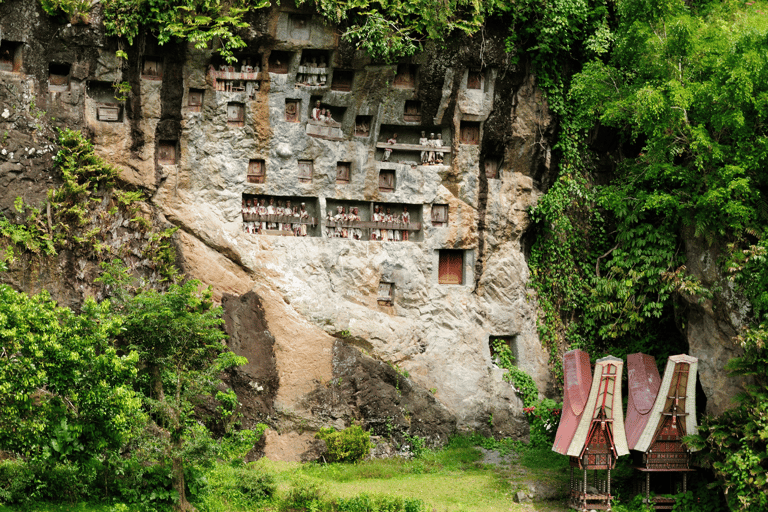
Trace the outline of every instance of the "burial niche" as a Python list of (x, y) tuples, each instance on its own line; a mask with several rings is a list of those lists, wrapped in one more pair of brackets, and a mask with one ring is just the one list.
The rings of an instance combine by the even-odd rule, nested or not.
[(163, 63), (162, 58), (151, 56), (146, 56), (143, 61), (142, 70), (142, 78), (149, 80), (162, 80), (163, 72)]
[(381, 169), (379, 175), (379, 192), (389, 193), (394, 192), (395, 188), (395, 178), (396, 180), (395, 170), (387, 169)]
[(279, 74), (288, 74), (289, 66), (292, 55), (290, 52), (280, 51), (271, 51), (268, 62), (269, 66), (269, 72)]
[(162, 165), (175, 165), (177, 162), (177, 150), (178, 142), (174, 140), (162, 140), (158, 142), (157, 151), (157, 162)]
[(311, 183), (313, 178), (313, 173), (314, 169), (312, 160), (298, 160), (298, 179), (299, 183)]
[(58, 92), (63, 92), (69, 90), (70, 86), (70, 78), (71, 64), (67, 63), (49, 63), (49, 77), (48, 81), (49, 87), (49, 91)]
[(480, 122), (465, 121), (461, 121), (460, 128), (460, 143), (467, 145), (478, 145), (480, 140)]
[(13, 72), (20, 72), (22, 67), (22, 52), (23, 44), (24, 43), (0, 39), (0, 71)]
[(285, 120), (288, 122), (294, 122), (298, 123), (300, 120), (300, 99), (285, 99)]
[(332, 79), (331, 90), (344, 92), (348, 92), (352, 90), (354, 75), (354, 71), (350, 70), (334, 69)]
[(414, 89), (416, 84), (416, 78), (418, 70), (418, 66), (410, 64), (399, 64), (397, 67), (397, 73), (392, 84), (396, 88), (409, 89)]
[(122, 122), (123, 118), (123, 111), (121, 103), (115, 97), (115, 91), (112, 83), (104, 81), (89, 81), (86, 85), (87, 96), (92, 102), (93, 111), (97, 120), (101, 122)]
[(310, 22), (311, 18), (308, 15), (292, 14), (289, 17), (289, 31), (291, 39), (306, 41), (310, 39)]
[(351, 170), (351, 162), (337, 162), (336, 184), (349, 184), (350, 180)]
[(369, 137), (372, 121), (372, 116), (361, 115), (356, 117), (355, 122), (355, 129), (354, 133), (355, 137)]
[(448, 204), (433, 204), (431, 210), (431, 224), (435, 227), (439, 227), (446, 226), (448, 222)]
[(243, 103), (233, 102), (229, 102), (227, 105), (227, 125), (235, 127), (240, 127), (244, 126), (245, 112), (245, 107)]
[(377, 297), (377, 301), (379, 305), (391, 306), (393, 301), (394, 293), (394, 283), (381, 280), (378, 286)]
[(244, 194), (242, 198), (242, 207), (243, 229), (246, 233), (262, 235), (303, 237), (320, 235), (318, 221), (319, 206), (316, 198), (308, 197), (262, 196)]
[(296, 85), (315, 86), (327, 86), (329, 63), (329, 52), (324, 50), (318, 50), (306, 49), (302, 51), (300, 63), (297, 73), (296, 80)]
[(188, 92), (188, 108), (190, 112), (201, 112), (203, 103), (204, 91), (203, 89), (194, 89), (190, 88)]
[(247, 172), (247, 183), (261, 184), (265, 182), (265, 160), (261, 159), (250, 159)]
[(421, 123), (421, 102), (416, 100), (406, 100), (404, 106), (404, 113), (403, 118), (404, 122), (412, 122)]
[(439, 250), (438, 277), (439, 284), (448, 284), (459, 285), (463, 284), (464, 250), (442, 249)]

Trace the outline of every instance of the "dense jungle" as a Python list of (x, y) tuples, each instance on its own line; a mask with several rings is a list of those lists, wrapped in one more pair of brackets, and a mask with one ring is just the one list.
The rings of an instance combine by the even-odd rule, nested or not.
[[(281, 3), (261, 0), (0, 0), (0, 71), (0, 349), (0, 510), (142, 511), (146, 510), (372, 512), (563, 510), (568, 458), (551, 452), (563, 399), (563, 354), (575, 348), (599, 357), (647, 353), (662, 366), (670, 355), (688, 353), (699, 357), (698, 433), (685, 438), (699, 470), (690, 489), (677, 495), (673, 511), (764, 510), (768, 508), (768, 86), (768, 3), (763, 1), (645, 0), (299, 0)], [(271, 197), (309, 203), (311, 216), (324, 217), (325, 208), (391, 201), (419, 225), (387, 257), (363, 246), (320, 245), (321, 226), (303, 242), (243, 242), (239, 204)], [(354, 77), (349, 90), (285, 84), (279, 58), (310, 47), (281, 40), (283, 14), (314, 22), (308, 38)], [(446, 133), (445, 164), (431, 167), (431, 178), (415, 177), (416, 163), (389, 163), (381, 145), (399, 129), (402, 151), (416, 152), (417, 128)], [(246, 108), (246, 120), (220, 117), (217, 131), (245, 125), (243, 138), (227, 142), (182, 116), (191, 90), (200, 91), (202, 116), (215, 116), (213, 101)], [(75, 55), (91, 68), (70, 60), (67, 77), (88, 90), (63, 109), (50, 97), (46, 52)], [(210, 74), (258, 53), (265, 76), (254, 90), (217, 93)], [(314, 102), (323, 104), (352, 142), (316, 141), (282, 127), (294, 113), (309, 127)], [(239, 159), (267, 167), (267, 184), (238, 170), (238, 194), (226, 191), (236, 179), (210, 177), (221, 152), (235, 153), (248, 144), (252, 155)], [(288, 156), (319, 167), (330, 161), (329, 185), (283, 183), (269, 182), (274, 170), (289, 174)], [(121, 128), (100, 128), (84, 107), (103, 83), (114, 108)], [(631, 463), (619, 463), (613, 511), (647, 509), (632, 493)], [(443, 258), (461, 254), (457, 291), (441, 292)], [(479, 69), (488, 98), (473, 100), (458, 70)], [(164, 56), (163, 83), (140, 78), (144, 55)], [(402, 65), (426, 84), (412, 92), (382, 93), (401, 77)], [(168, 140), (182, 158), (164, 167), (153, 152)], [(495, 315), (499, 303), (517, 311), (489, 327), (477, 319)], [(487, 330), (480, 341), (444, 348), (473, 330)], [(420, 106), (419, 121), (394, 121), (410, 104)], [(404, 192), (382, 190), (381, 172), (390, 172)], [(441, 232), (433, 204), (445, 205), (450, 225)], [(498, 299), (497, 281), (516, 289), (514, 300)], [(66, 41), (67, 49), (40, 50), (43, 39)], [(445, 345), (428, 341), (430, 325), (444, 331)], [(476, 152), (460, 147), (477, 124)], [(524, 107), (532, 113), (525, 137), (519, 134)], [(489, 162), (499, 166), (500, 184), (487, 171)], [(27, 79), (13, 66), (23, 55)], [(294, 58), (289, 72), (310, 67)], [(224, 214), (209, 213), (222, 197)], [(351, 181), (361, 193), (339, 189)]]

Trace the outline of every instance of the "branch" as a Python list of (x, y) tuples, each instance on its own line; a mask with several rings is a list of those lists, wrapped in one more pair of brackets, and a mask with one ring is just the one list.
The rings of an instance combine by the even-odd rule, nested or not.
[(616, 249), (617, 249), (620, 243), (617, 243), (617, 244), (601, 256), (598, 257), (596, 262), (596, 266), (595, 268), (597, 277), (599, 278), (601, 277), (599, 269), (599, 263), (601, 259), (606, 257)]

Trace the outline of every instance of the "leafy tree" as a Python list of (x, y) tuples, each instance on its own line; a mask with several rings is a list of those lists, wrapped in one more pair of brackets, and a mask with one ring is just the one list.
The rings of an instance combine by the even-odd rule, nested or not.
[(109, 303), (96, 304), (92, 299), (87, 299), (80, 314), (56, 306), (46, 291), (32, 297), (15, 291), (5, 284), (0, 284), (0, 449), (23, 456), (48, 461), (83, 461), (105, 453), (117, 451), (135, 436), (144, 421), (140, 398), (131, 388), (137, 374), (138, 354), (133, 351), (120, 356), (110, 342), (121, 327), (121, 320), (109, 315)]
[(141, 30), (148, 30), (154, 33), (161, 45), (175, 38), (188, 41), (198, 48), (206, 48), (209, 44), (220, 45), (218, 51), (229, 61), (236, 61), (233, 51), (246, 45), (237, 31), (249, 25), (242, 19), (248, 12), (270, 6), (269, 0), (147, 0), (105, 0), (104, 4), (105, 24), (108, 34), (125, 37), (130, 45)]
[(206, 434), (194, 415), (194, 404), (204, 396), (214, 394), (219, 374), (225, 369), (244, 364), (248, 361), (226, 350), (222, 342), (225, 336), (220, 327), (223, 322), (220, 307), (213, 306), (210, 288), (200, 291), (200, 282), (193, 280), (180, 284), (172, 284), (165, 293), (154, 290), (139, 290), (133, 296), (130, 278), (121, 262), (103, 265), (105, 272), (99, 280), (111, 290), (114, 298), (112, 311), (123, 318), (123, 329), (119, 342), (128, 349), (137, 353), (140, 366), (138, 385), (150, 416), (159, 430), (172, 466), (173, 487), (177, 495), (177, 510), (188, 510), (192, 508), (186, 498), (184, 472), (185, 441)]

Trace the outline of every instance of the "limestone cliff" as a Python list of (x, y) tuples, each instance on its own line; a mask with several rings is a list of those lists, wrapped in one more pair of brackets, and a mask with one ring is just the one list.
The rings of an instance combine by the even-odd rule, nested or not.
[[(337, 30), (312, 13), (285, 3), (254, 18), (236, 67), (229, 68), (215, 53), (172, 43), (161, 46), (143, 35), (133, 46), (105, 37), (97, 6), (88, 24), (72, 25), (47, 17), (35, 2), (7, 0), (0, 5), (0, 41), (12, 58), (0, 70), (0, 211), (11, 216), (14, 197), (38, 204), (58, 178), (52, 170), (53, 127), (77, 128), (92, 137), (100, 156), (120, 167), (122, 181), (150, 196), (147, 207), (160, 225), (177, 226), (178, 263), (188, 275), (209, 284), (224, 307), (231, 348), (251, 362), (230, 378), (251, 421), (268, 421), (274, 427), (263, 450), (270, 456), (294, 460), (311, 451), (311, 432), (326, 423), (341, 426), (357, 419), (376, 431), (386, 424), (437, 440), (460, 428), (525, 437), (521, 402), (494, 363), (489, 341), (498, 337), (509, 342), (519, 366), (533, 377), (542, 393), (551, 389), (547, 351), (538, 340), (536, 302), (527, 287), (529, 277), (521, 240), (528, 226), (526, 211), (546, 186), (554, 166), (550, 145), (556, 125), (533, 75), (508, 62), (501, 29), (486, 28), (482, 38), (461, 37), (393, 65), (376, 62), (339, 39)], [(95, 263), (84, 256), (60, 254), (58, 259), (21, 268), (3, 277), (30, 291), (46, 287), (63, 303), (76, 306), (92, 289)], [(262, 216), (258, 203), (304, 206), (306, 215)], [(127, 82), (131, 88), (125, 99), (115, 99), (113, 84)], [(128, 59), (117, 59), (117, 48), (125, 49)]]

